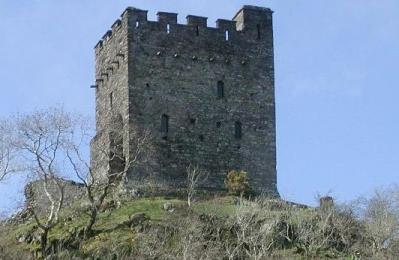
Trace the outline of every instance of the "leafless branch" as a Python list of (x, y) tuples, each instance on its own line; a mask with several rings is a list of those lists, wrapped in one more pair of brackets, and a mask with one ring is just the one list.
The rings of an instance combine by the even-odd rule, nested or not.
[[(86, 190), (86, 193), (89, 204), (89, 221), (85, 229), (85, 236), (90, 235), (93, 226), (96, 222), (98, 213), (105, 199), (108, 195), (111, 188), (119, 183), (126, 181), (128, 171), (137, 165), (142, 156), (149, 145), (150, 135), (148, 131), (144, 131), (141, 135), (137, 135), (135, 139), (135, 146), (130, 146), (129, 157), (123, 152), (124, 146), (123, 133), (122, 129), (113, 130), (113, 126), (111, 122), (107, 129), (111, 129), (108, 134), (111, 145), (107, 142), (97, 142), (92, 148), (103, 160), (93, 160), (90, 165), (88, 158), (82, 157), (82, 145), (89, 143), (86, 139), (91, 136), (85, 136), (85, 130), (78, 133), (73, 133), (74, 138), (69, 138), (70, 141), (67, 146), (67, 157), (77, 178), (81, 180)], [(98, 170), (98, 163), (104, 163), (105, 159), (108, 163), (117, 162), (124, 167), (110, 167), (109, 171), (106, 176), (101, 176)]]
[(206, 180), (208, 176), (207, 172), (206, 172), (202, 170), (197, 166), (188, 165), (187, 170), (186, 169), (187, 175), (187, 202), (189, 207), (191, 207), (193, 197), (194, 197), (198, 185)]
[[(43, 193), (49, 202), (49, 211), (46, 213), (34, 208), (37, 205), (30, 205), (29, 209), (33, 214), (35, 220), (42, 231), (41, 238), (41, 243), (42, 255), (45, 257), (48, 232), (59, 223), (59, 216), (64, 204), (64, 185), (61, 176), (66, 174), (67, 169), (63, 168), (63, 162), (66, 157), (64, 144), (68, 142), (69, 134), (74, 128), (71, 114), (66, 113), (62, 108), (51, 108), (46, 110), (34, 112), (30, 114), (16, 116), (12, 121), (14, 126), (13, 133), (9, 133), (11, 146), (15, 151), (21, 164), (18, 170), (33, 174), (42, 187)], [(45, 213), (46, 217), (42, 217)]]
[(12, 135), (11, 129), (10, 122), (4, 121), (0, 121), (0, 182), (4, 180), (5, 179), (7, 175), (16, 171), (17, 167), (15, 159), (15, 149), (13, 149), (13, 147), (11, 143), (11, 133)]

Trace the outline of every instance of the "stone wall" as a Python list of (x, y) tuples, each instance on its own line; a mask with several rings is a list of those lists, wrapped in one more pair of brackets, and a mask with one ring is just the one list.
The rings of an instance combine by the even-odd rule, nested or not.
[[(277, 194), (276, 183), (275, 105), (274, 92), (274, 67), (272, 11), (267, 8), (244, 6), (232, 20), (218, 20), (216, 28), (207, 27), (207, 18), (195, 16), (187, 16), (187, 24), (177, 24), (177, 14), (160, 12), (157, 21), (147, 21), (147, 11), (129, 7), (122, 15), (119, 32), (114, 29), (96, 46), (96, 73), (98, 84), (96, 99), (97, 132), (108, 131), (105, 121), (115, 117), (114, 122), (120, 118), (124, 135), (125, 153), (127, 157), (134, 148), (136, 134), (147, 130), (151, 132), (154, 150), (149, 161), (131, 170), (129, 176), (131, 188), (136, 189), (146, 185), (146, 181), (151, 176), (155, 176), (157, 183), (167, 189), (175, 189), (185, 185), (185, 169), (190, 164), (197, 165), (209, 172), (210, 176), (202, 188), (223, 190), (223, 182), (228, 170), (244, 170), (248, 172), (252, 188), (258, 193), (265, 192)], [(118, 53), (124, 54), (119, 70), (113, 70), (107, 76), (103, 72)], [(168, 119), (167, 134), (162, 123), (162, 116)]]
[[(39, 180), (30, 183), (26, 185), (25, 190), (25, 194), (26, 202), (27, 206), (32, 206), (36, 213), (41, 216), (47, 214), (51, 205), (49, 200), (45, 193), (43, 182)], [(85, 190), (82, 184), (77, 183), (72, 181), (60, 180), (64, 188), (64, 207), (70, 206), (77, 201), (85, 196)], [(57, 185), (53, 182), (49, 182), (48, 189), (53, 196), (58, 199), (59, 197), (59, 190)]]
[[(111, 27), (94, 48), (96, 56), (95, 60), (96, 68), (95, 72), (96, 82), (96, 135), (93, 139), (91, 145), (91, 164), (97, 175), (101, 178), (105, 177), (111, 171), (105, 151), (111, 148), (110, 133), (116, 131), (122, 133), (123, 139), (128, 140), (128, 132), (124, 130), (123, 123), (129, 121), (128, 107), (128, 23), (127, 19), (118, 19)], [(128, 154), (128, 141), (125, 141), (124, 153)]]

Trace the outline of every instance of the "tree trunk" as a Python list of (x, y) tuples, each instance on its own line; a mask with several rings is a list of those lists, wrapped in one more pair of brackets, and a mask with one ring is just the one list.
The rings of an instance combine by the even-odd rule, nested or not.
[(49, 229), (45, 228), (42, 233), (40, 237), (40, 241), (41, 251), (42, 256), (44, 259), (47, 255), (47, 242)]
[(92, 228), (95, 223), (97, 218), (97, 214), (98, 212), (96, 207), (94, 206), (93, 206), (90, 213), (90, 218), (88, 223), (85, 229), (84, 236), (85, 240), (86, 239), (90, 236), (92, 232)]
[(191, 196), (189, 195), (187, 199), (188, 207), (191, 208)]

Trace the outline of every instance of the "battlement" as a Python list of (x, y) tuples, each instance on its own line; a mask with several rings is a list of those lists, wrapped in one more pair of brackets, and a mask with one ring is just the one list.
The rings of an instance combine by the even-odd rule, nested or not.
[(125, 20), (130, 30), (140, 30), (140, 28), (146, 28), (151, 27), (151, 31), (163, 31), (168, 34), (191, 33), (192, 36), (198, 36), (205, 35), (209, 37), (213, 35), (224, 41), (245, 41), (262, 40), (261, 34), (266, 33), (272, 30), (272, 11), (268, 8), (248, 5), (244, 5), (231, 20), (221, 19), (216, 19), (216, 27), (209, 27), (207, 23), (208, 18), (194, 15), (186, 15), (186, 24), (178, 24), (178, 13), (162, 12), (157, 12), (157, 21), (152, 21), (148, 20), (148, 11), (139, 9), (134, 7), (129, 7), (122, 13), (121, 18), (115, 21), (110, 30), (106, 32), (100, 41), (96, 44), (95, 49), (101, 49), (103, 46), (116, 32)]
[(170, 24), (177, 24), (177, 18), (178, 14), (177, 13), (159, 12), (157, 13), (158, 21), (161, 25)]
[(236, 15), (240, 13), (243, 10), (247, 10), (261, 12), (269, 13), (273, 13), (273, 11), (269, 8), (256, 6), (248, 5), (244, 5), (237, 13)]
[(197, 16), (191, 15), (186, 15), (187, 25), (192, 26), (199, 26), (203, 28), (207, 28), (207, 22), (208, 18), (206, 17)]

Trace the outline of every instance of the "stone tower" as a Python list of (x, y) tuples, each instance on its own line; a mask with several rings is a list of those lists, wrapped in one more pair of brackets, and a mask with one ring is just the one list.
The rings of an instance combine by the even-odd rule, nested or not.
[(158, 189), (169, 191), (185, 187), (187, 165), (197, 165), (210, 173), (202, 188), (213, 190), (224, 190), (224, 180), (229, 170), (243, 170), (248, 172), (251, 187), (258, 193), (266, 192), (277, 196), (276, 179), (276, 147), (272, 10), (267, 8), (244, 5), (231, 20), (217, 19), (216, 28), (208, 27), (206, 17), (187, 15), (187, 24), (178, 24), (176, 13), (158, 12), (158, 21), (148, 21), (147, 11), (128, 7), (95, 47), (96, 63), (96, 136), (92, 142), (92, 161), (96, 163), (96, 174), (104, 176), (116, 166), (106, 158), (102, 158), (94, 148), (98, 144), (113, 145), (108, 122), (112, 122), (122, 133), (123, 154), (129, 159), (135, 147), (135, 138), (145, 131), (150, 131), (153, 150), (146, 159), (129, 171), (127, 187), (136, 190), (146, 189), (150, 177), (156, 180)]

